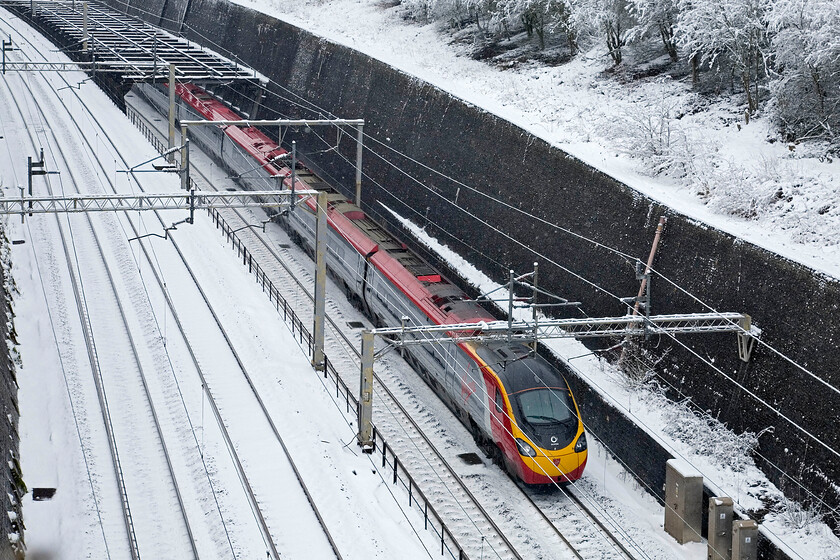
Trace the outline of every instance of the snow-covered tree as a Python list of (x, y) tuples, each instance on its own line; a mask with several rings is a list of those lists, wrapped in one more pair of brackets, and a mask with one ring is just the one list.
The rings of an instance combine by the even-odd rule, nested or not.
[(577, 17), (582, 20), (587, 20), (592, 30), (604, 34), (609, 54), (615, 65), (619, 64), (623, 57), (622, 48), (627, 44), (628, 34), (633, 25), (632, 17), (628, 9), (627, 0), (581, 0), (576, 9)]
[(678, 15), (674, 30), (678, 45), (686, 50), (690, 58), (707, 63), (712, 67), (720, 68), (719, 63), (725, 61), (731, 66), (733, 72), (739, 77), (746, 96), (747, 110), (751, 115), (758, 106), (758, 80), (765, 77), (769, 42), (767, 31), (767, 16), (768, 4), (766, 0), (677, 0)]
[(832, 143), (835, 149), (840, 149), (840, 4), (835, 0), (773, 0), (768, 17), (771, 30), (774, 34), (772, 44), (775, 54), (776, 71), (772, 76), (771, 91), (776, 115), (787, 134), (798, 139), (821, 137)]
[(572, 54), (576, 54), (578, 49), (577, 42), (577, 31), (572, 19), (572, 5), (569, 0), (508, 0), (507, 8), (509, 12), (518, 13), (529, 37), (535, 34), (539, 39), (541, 48), (545, 48), (545, 33), (559, 31), (565, 34)]
[(665, 49), (672, 61), (676, 62), (678, 58), (677, 46), (674, 36), (674, 26), (677, 16), (677, 0), (629, 0), (628, 8), (638, 22), (629, 35), (634, 37), (658, 34), (662, 41)]

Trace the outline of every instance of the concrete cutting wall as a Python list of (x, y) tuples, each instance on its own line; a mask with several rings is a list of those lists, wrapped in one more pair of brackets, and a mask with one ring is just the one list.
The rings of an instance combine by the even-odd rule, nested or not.
[[(504, 281), (509, 268), (524, 272), (540, 261), (540, 284), (570, 300), (581, 301), (587, 316), (624, 315), (625, 309), (613, 296), (634, 296), (638, 288), (633, 261), (551, 226), (555, 224), (631, 256), (646, 259), (659, 215), (670, 218), (654, 266), (682, 289), (653, 277), (653, 313), (676, 313), (707, 311), (689, 293), (718, 310), (748, 312), (763, 332), (761, 339), (820, 377), (821, 381), (765, 348), (758, 347), (749, 365), (738, 361), (735, 334), (682, 337), (691, 352), (665, 339), (653, 341), (655, 355), (667, 354), (656, 372), (675, 398), (688, 398), (736, 431), (761, 432), (756, 460), (770, 478), (795, 499), (808, 497), (783, 471), (799, 479), (814, 495), (834, 507), (840, 504), (840, 432), (835, 425), (840, 397), (822, 382), (840, 387), (840, 353), (835, 351), (840, 315), (840, 282), (682, 215), (650, 199), (515, 126), (430, 85), (350, 49), (327, 42), (300, 29), (223, 0), (170, 0), (128, 3), (130, 12), (221, 52), (229, 52), (274, 80), (257, 111), (256, 118), (335, 116), (366, 119), (365, 131), (382, 144), (368, 141), (368, 147), (384, 155), (420, 181), (416, 182), (374, 156), (366, 153), (364, 208), (397, 226), (382, 204), (415, 221), (497, 280)], [(589, 391), (579, 379), (573, 379), (587, 421), (597, 434), (624, 450), (656, 490), (665, 479), (661, 453), (646, 443), (626, 445), (637, 435)], [(340, 156), (353, 160), (355, 147), (349, 135), (340, 140), (337, 151), (319, 153), (338, 141), (332, 131), (324, 142), (312, 133), (289, 131), (286, 140), (296, 138), (305, 160), (352, 193), (352, 170)], [(254, 112), (253, 91), (243, 88), (224, 96), (244, 112)], [(478, 190), (474, 191), (422, 168), (387, 148), (398, 151)], [(110, 0), (112, 7), (125, 10), (127, 3)], [(691, 353), (714, 362), (717, 372)], [(483, 193), (504, 201), (495, 203)]]

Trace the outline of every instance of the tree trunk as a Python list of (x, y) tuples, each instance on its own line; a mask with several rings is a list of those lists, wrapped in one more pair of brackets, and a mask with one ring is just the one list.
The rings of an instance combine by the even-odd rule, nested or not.
[(621, 48), (624, 44), (620, 35), (620, 28), (614, 22), (608, 22), (606, 26), (607, 45), (609, 50), (610, 55), (616, 65), (620, 64), (622, 60), (622, 55)]
[(749, 67), (747, 67), (742, 70), (741, 76), (744, 89), (747, 99), (747, 111), (749, 115), (753, 114), (757, 108), (756, 105), (756, 101), (752, 93), (751, 86), (751, 79)]
[(678, 55), (677, 48), (674, 41), (674, 33), (672, 25), (668, 22), (663, 21), (658, 24), (660, 35), (667, 53), (673, 62), (678, 62)]
[(543, 50), (545, 49), (545, 29), (544, 24), (545, 24), (543, 15), (539, 14), (536, 18), (535, 30), (538, 36), (540, 44), (540, 49)]
[(697, 88), (699, 81), (699, 57), (697, 53), (693, 53), (690, 59), (692, 79), (692, 88)]

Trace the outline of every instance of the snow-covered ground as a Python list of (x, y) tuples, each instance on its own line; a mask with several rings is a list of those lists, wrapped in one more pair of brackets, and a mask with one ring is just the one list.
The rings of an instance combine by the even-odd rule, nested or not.
[[(93, 376), (53, 216), (40, 214), (21, 223), (18, 216), (3, 218), (8, 238), (24, 242), (12, 246), (12, 273), (19, 293), (13, 303), (19, 347), (21, 462), (28, 487), (57, 487), (54, 499), (35, 503), (28, 494), (23, 501), (28, 555), (34, 558), (129, 558), (101, 416), (93, 389)], [(176, 238), (266, 403), (344, 558), (425, 558), (436, 543), (407, 522), (402, 502), (374, 467), (373, 459), (358, 452), (353, 444), (355, 433), (341, 404), (333, 401), (288, 328), (207, 218), (171, 233)], [(186, 443), (172, 455), (184, 455), (189, 463), (179, 471), (185, 495), (198, 494), (186, 507), (194, 525), (213, 527), (223, 518), (233, 544), (229, 549), (220, 531), (198, 545), (206, 557), (264, 558), (265, 550), (237, 475), (216, 430), (198, 377), (192, 372), (171, 315), (161, 297), (151, 288), (153, 275), (134, 242), (128, 243), (128, 221), (138, 216), (103, 214), (92, 217), (101, 224), (121, 223), (125, 230), (107, 238), (108, 249), (123, 247), (122, 255), (111, 255), (111, 265), (123, 282), (144, 285), (151, 291), (135, 290), (123, 304), (143, 354), (151, 355), (158, 366), (146, 368), (151, 390), (158, 395), (161, 426), (170, 446), (186, 433)], [(54, 186), (71, 187), (71, 175), (81, 180), (90, 193), (106, 189), (110, 179), (123, 189), (134, 188), (118, 170), (120, 156), (138, 164), (155, 152), (120, 110), (94, 85), (60, 91), (84, 129), (78, 130), (42, 81), (48, 79), (58, 87), (67, 85), (58, 74), (28, 75), (7, 74), (0, 82), (0, 180), (6, 196), (18, 196), (17, 185), (26, 184), (27, 157), (34, 155), (29, 133), (42, 140), (50, 166), (61, 165), (62, 177), (51, 177)], [(195, 301), (195, 290), (167, 241), (152, 237), (144, 241), (157, 256), (154, 266), (163, 277), (209, 381), (214, 370), (219, 377), (207, 384), (221, 399), (223, 418), (246, 418), (254, 409), (237, 410), (237, 402), (248, 403), (247, 383), (232, 384), (240, 373), (214, 331), (213, 322)], [(331, 553), (318, 524), (308, 519), (292, 491), (298, 483), (273, 455), (271, 442), (242, 436), (235, 442), (250, 478), (274, 481), (259, 494), (261, 506), (283, 524), (274, 535), (284, 554), (300, 557)], [(108, 340), (120, 330), (117, 317), (92, 317), (99, 361), (130, 363), (130, 356), (114, 354)], [(85, 278), (95, 266), (83, 260), (96, 254), (83, 246), (83, 216), (61, 219), (75, 228), (78, 274)], [(172, 492), (166, 472), (150, 472), (142, 457), (130, 466), (133, 474), (146, 468), (145, 488), (159, 488), (161, 497)], [(134, 493), (136, 531), (147, 531), (156, 525), (155, 517), (140, 518), (140, 512), (165, 504)], [(143, 402), (119, 402), (124, 388), (111, 385), (112, 415), (145, 410)], [(146, 174), (138, 180), (146, 189), (178, 191), (177, 178)], [(26, 31), (18, 21), (8, 28), (8, 14), (0, 11), (4, 35), (10, 32), (30, 60), (39, 57), (18, 33)], [(32, 85), (47, 108), (47, 118), (41, 117), (23, 81)], [(112, 147), (83, 107), (88, 107), (118, 144)], [(105, 285), (86, 293), (89, 302), (111, 298)], [(57, 147), (75, 150), (77, 157), (66, 164), (59, 161)], [(157, 534), (160, 547), (181, 536), (180, 530)], [(26, 37), (47, 53), (53, 47), (30, 32)], [(198, 492), (210, 477), (215, 482), (214, 494)], [(149, 215), (143, 215), (148, 231), (161, 232)], [(130, 457), (132, 440), (121, 439), (122, 451)], [(107, 163), (105, 176), (94, 163), (99, 155)], [(10, 99), (17, 98), (26, 112), (22, 118)], [(112, 383), (114, 371), (105, 371), (105, 384)], [(262, 456), (248, 455), (248, 448), (261, 450)], [(72, 84), (85, 76), (66, 75)], [(43, 182), (36, 181), (37, 192), (43, 194)]]
[[(526, 62), (508, 71), (468, 57), (471, 47), (457, 42), (437, 24), (419, 25), (405, 19), (400, 6), (378, 0), (303, 0), (295, 3), (276, 0), (232, 0), (237, 3), (255, 9), (362, 52), (420, 78), (516, 124), (672, 208), (801, 263), (840, 278), (840, 161), (822, 160), (804, 146), (794, 146), (777, 141), (770, 122), (760, 115), (745, 123), (739, 97), (708, 101), (691, 92), (689, 83), (659, 78), (622, 85), (602, 72), (609, 66), (605, 50), (596, 49), (554, 68)], [(653, 177), (649, 170), (660, 166), (683, 171), (685, 178)]]
[[(418, 557), (426, 555), (381, 482), (363, 463), (367, 460), (352, 453), (343, 443), (352, 439), (353, 433), (327, 396), (318, 397), (320, 389), (298, 353), (283, 324), (269, 313), (259, 311), (266, 306), (264, 295), (255, 287), (209, 225), (199, 222), (192, 228), (180, 228), (176, 235), (183, 236), (207, 275), (219, 275), (214, 297), (237, 330), (237, 344), (258, 352), (265, 365), (266, 390), (276, 401), (277, 419), (288, 422), (296, 434), (295, 453), (302, 453), (319, 441), (304, 460), (317, 476), (342, 486), (342, 502), (348, 505), (335, 513), (347, 528), (346, 538), (355, 538), (371, 547), (357, 552), (374, 557)], [(56, 363), (56, 342), (45, 323), (48, 314), (30, 238), (25, 245), (14, 246), (14, 271), (21, 293), (15, 305), (24, 366), (20, 373), (24, 470), (34, 475), (29, 485), (48, 486), (55, 482), (63, 490), (53, 502), (26, 503), (25, 512), (31, 551), (58, 557), (101, 557), (89, 547), (98, 527), (84, 486), (88, 484), (63, 380), (59, 378), (60, 365)], [(567, 148), (578, 135), (564, 119), (548, 126), (535, 115), (528, 121), (525, 99), (536, 99), (526, 93), (521, 106), (509, 108), (492, 97), (491, 74), (486, 74), (486, 89), (472, 94), (466, 76), (492, 71), (479, 63), (456, 57), (458, 50), (431, 40), (438, 37), (433, 29), (404, 26), (392, 11), (359, 2), (319, 3), (334, 18), (316, 18), (339, 28), (350, 20), (359, 31), (359, 38), (340, 40), (357, 48), (381, 50), (379, 58), (422, 61), (415, 70), (403, 68), (441, 85), (451, 82), (456, 94), (485, 107), (511, 112), (511, 119), (544, 136), (554, 134)], [(777, 493), (748, 461), (722, 466), (698, 452), (700, 441), (679, 436), (702, 427), (703, 420), (690, 426), (691, 416), (665, 406), (656, 395), (628, 389), (616, 373), (589, 355), (570, 362), (611, 400), (653, 432), (663, 434), (663, 443), (696, 465), (709, 480), (737, 499), (743, 510), (756, 506), (760, 491)], [(622, 471), (595, 444), (586, 480), (609, 497), (603, 500), (636, 505), (635, 510), (610, 503), (613, 512), (631, 512), (637, 525), (647, 525), (656, 532), (661, 524), (662, 509), (631, 484), (621, 484)], [(767, 527), (787, 543), (795, 558), (840, 558), (840, 545), (823, 524), (807, 523), (798, 531), (783, 519), (796, 517), (795, 511), (768, 518)], [(127, 151), (145, 144), (135, 130), (101, 94), (85, 85), (80, 94), (124, 136)], [(622, 178), (633, 177), (632, 159), (607, 157), (608, 150), (593, 142), (580, 145), (575, 153), (592, 162), (601, 158), (617, 167), (607, 170)], [(21, 166), (29, 153), (1, 153), (4, 187), (21, 183)], [(657, 188), (683, 196), (676, 197), (701, 213), (707, 209), (685, 189), (662, 183)], [(704, 558), (704, 549), (698, 545), (670, 549), (674, 557)], [(567, 358), (588, 353), (576, 343), (558, 343), (554, 349)], [(446, 55), (473, 68), (466, 73), (438, 67)], [(318, 411), (314, 417), (299, 415), (295, 403), (305, 398)], [(744, 228), (746, 235), (756, 224), (711, 216), (710, 220)], [(385, 526), (375, 544), (365, 540), (371, 525)], [(524, 77), (517, 72), (508, 83), (513, 90), (525, 82), (543, 79)], [(11, 238), (25, 238), (16, 220), (7, 220)], [(250, 329), (256, 315), (265, 327), (263, 335)], [(487, 285), (488, 280), (475, 273), (466, 272), (477, 285)], [(12, 130), (26, 123), (8, 124), (4, 121), (4, 135), (13, 136)], [(579, 73), (604, 86), (599, 77), (581, 68)], [(300, 17), (311, 17), (312, 4), (300, 7)], [(792, 239), (767, 241), (783, 249)], [(586, 110), (580, 108), (577, 123), (587, 123)], [(440, 405), (439, 418), (455, 419)], [(386, 43), (391, 28), (400, 42)], [(79, 339), (61, 343), (84, 348)], [(238, 481), (229, 481), (231, 492), (238, 491)], [(364, 36), (373, 37), (367, 48), (361, 43)], [(41, 318), (34, 322), (26, 321), (27, 316)], [(469, 272), (467, 263), (456, 267)]]

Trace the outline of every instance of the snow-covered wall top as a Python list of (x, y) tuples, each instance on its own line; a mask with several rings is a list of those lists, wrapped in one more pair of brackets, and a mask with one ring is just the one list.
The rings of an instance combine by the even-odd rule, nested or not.
[[(840, 479), (840, 434), (833, 422), (840, 399), (828, 386), (840, 387), (840, 354), (834, 351), (840, 315), (840, 285), (838, 281), (698, 222), (648, 198), (513, 125), (432, 86), (345, 47), (338, 46), (271, 17), (221, 0), (159, 0), (128, 11), (219, 51), (230, 52), (275, 81), (258, 117), (327, 115), (366, 119), (365, 131), (369, 134), (364, 200), (367, 211), (379, 214), (379, 201), (421, 224), (498, 280), (504, 278), (508, 269), (529, 270), (535, 260), (540, 262), (540, 284), (569, 299), (583, 302), (583, 310), (591, 316), (624, 314), (616, 296), (633, 296), (638, 289), (632, 257), (646, 258), (659, 215), (670, 217), (654, 267), (665, 276), (653, 278), (653, 313), (708, 311), (700, 301), (717, 310), (747, 312), (763, 331), (762, 339), (781, 354), (760, 346), (748, 366), (738, 360), (734, 335), (716, 335), (683, 339), (689, 350), (667, 340), (655, 341), (656, 354), (669, 353), (660, 364), (660, 375), (680, 396), (689, 397), (737, 430), (765, 431), (758, 440), (765, 471), (782, 487), (791, 487), (779, 470), (793, 474), (829, 503), (840, 504), (840, 489), (832, 482)], [(349, 187), (353, 174), (341, 157), (354, 156), (354, 145), (346, 136), (335, 150), (319, 154), (336, 143), (336, 136), (296, 135), (300, 147), (322, 170)], [(246, 112), (251, 109), (250, 93), (242, 90), (238, 102)], [(110, 5), (125, 10), (126, 3), (112, 0)], [(380, 154), (399, 166), (399, 170), (375, 154)]]

